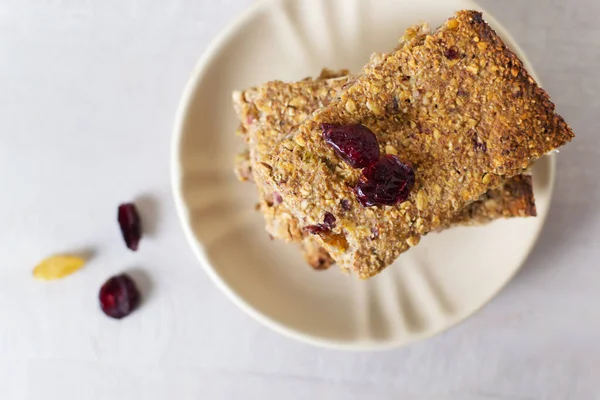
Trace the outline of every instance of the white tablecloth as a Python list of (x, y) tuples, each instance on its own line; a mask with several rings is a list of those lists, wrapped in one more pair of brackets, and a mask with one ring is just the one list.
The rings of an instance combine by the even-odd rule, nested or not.
[[(550, 215), (538, 245), (520, 274), (491, 304), (460, 326), (430, 340), (402, 349), (381, 353), (344, 353), (309, 347), (273, 333), (238, 310), (207, 278), (184, 241), (171, 198), (169, 167), (171, 129), (178, 100), (193, 65), (215, 35), (253, 0), (4, 0), (0, 2), (0, 259), (0, 399), (111, 399), (310, 399), (600, 399), (600, 215), (596, 209), (600, 194), (598, 161), (600, 157), (600, 3), (596, 0), (487, 0), (480, 2), (508, 28), (529, 55), (547, 89), (579, 137), (559, 155), (557, 187)], [(97, 289), (110, 274), (132, 269), (148, 296), (145, 305), (126, 321), (116, 322), (98, 314)], [(58, 283), (44, 284), (31, 279), (31, 268), (46, 255), (76, 249), (93, 251), (95, 256), (84, 271)], [(137, 199), (154, 233), (143, 240), (139, 253), (126, 252), (115, 226), (117, 203)]]

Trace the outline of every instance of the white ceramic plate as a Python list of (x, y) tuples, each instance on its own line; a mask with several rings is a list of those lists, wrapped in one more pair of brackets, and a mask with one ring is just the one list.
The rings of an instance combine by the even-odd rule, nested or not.
[[(269, 240), (261, 215), (253, 209), (257, 199), (253, 185), (239, 183), (232, 172), (234, 157), (243, 146), (240, 138), (233, 135), (238, 124), (231, 105), (231, 92), (275, 79), (294, 81), (318, 73), (322, 67), (360, 69), (372, 52), (391, 50), (406, 27), (423, 20), (436, 27), (460, 9), (477, 8), (470, 0), (267, 0), (259, 1), (211, 45), (195, 68), (182, 100), (175, 127), (173, 147), (173, 185), (177, 207), (186, 235), (200, 262), (219, 287), (245, 311), (275, 330), (310, 343), (348, 349), (371, 349), (398, 346), (439, 333), (464, 319), (479, 309), (503, 288), (523, 263), (535, 242), (548, 211), (554, 174), (553, 159), (545, 157), (533, 169), (539, 217), (498, 221), (486, 227), (453, 229), (440, 234), (431, 234), (381, 274), (368, 281), (360, 281), (335, 269), (319, 273), (307, 267), (297, 247)], [(487, 13), (486, 19), (525, 62), (530, 73), (535, 74), (523, 53), (502, 27)]]

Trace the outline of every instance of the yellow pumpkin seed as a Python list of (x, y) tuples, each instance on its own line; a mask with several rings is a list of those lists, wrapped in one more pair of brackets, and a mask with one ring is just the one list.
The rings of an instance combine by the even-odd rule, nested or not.
[(52, 256), (45, 259), (38, 264), (33, 271), (34, 278), (41, 280), (51, 280), (60, 279), (73, 273), (82, 268), (85, 263), (85, 259), (76, 256), (56, 255), (57, 256)]

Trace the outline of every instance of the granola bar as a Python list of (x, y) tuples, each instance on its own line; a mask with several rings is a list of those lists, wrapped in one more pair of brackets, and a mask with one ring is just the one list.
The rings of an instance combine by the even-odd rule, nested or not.
[(236, 158), (236, 173), (241, 181), (253, 180), (257, 183), (259, 198), (258, 206), (265, 218), (267, 232), (273, 237), (289, 242), (303, 242), (303, 252), (306, 260), (314, 269), (327, 269), (333, 262), (327, 252), (320, 247), (316, 238), (307, 236), (300, 228), (297, 221), (282, 202), (280, 197), (264, 180), (252, 174), (252, 167), (255, 163), (264, 161), (278, 142), (298, 124), (308, 118), (314, 110), (327, 105), (342, 89), (350, 80), (347, 70), (335, 71), (324, 69), (317, 79), (307, 79), (292, 85), (276, 81), (242, 92), (234, 92), (234, 106), (242, 124), (238, 131), (248, 143), (248, 150)]
[[(267, 160), (256, 164), (254, 175), (274, 186), (303, 228), (323, 224), (324, 216), (332, 215), (335, 223), (315, 236), (341, 267), (352, 271), (362, 278), (371, 277), (393, 262), (399, 255), (418, 243), (422, 235), (444, 226), (464, 207), (507, 179), (519, 174), (536, 159), (571, 140), (575, 134), (556, 112), (547, 94), (529, 75), (522, 64), (476, 11), (460, 11), (433, 34), (406, 44), (399, 50), (366, 67), (345, 91), (327, 106), (318, 110), (291, 135), (280, 143)], [(326, 123), (338, 125), (363, 124), (375, 132), (383, 154), (394, 153), (403, 161), (412, 164), (416, 175), (415, 185), (406, 202), (392, 206), (365, 207), (357, 200), (354, 189), (362, 172), (346, 164), (323, 140), (321, 126)]]
[[(240, 114), (241, 126), (240, 131), (246, 132), (251, 151), (246, 150), (236, 158), (236, 172), (241, 181), (253, 180), (251, 167), (256, 160), (263, 161), (268, 157), (270, 149), (285, 136), (288, 129), (299, 124), (323, 104), (329, 103), (333, 98), (320, 98), (319, 96), (335, 96), (348, 79), (326, 81), (325, 78), (334, 78), (347, 74), (347, 71), (334, 72), (325, 69), (319, 78), (313, 81), (306, 80), (290, 84), (271, 82), (235, 95), (236, 108)], [(479, 200), (469, 205), (456, 216), (446, 227), (454, 225), (480, 225), (499, 218), (535, 216), (536, 212), (530, 176), (518, 176), (508, 180), (501, 188), (491, 190)], [(328, 254), (318, 243), (316, 239), (301, 230), (297, 220), (281, 201), (280, 195), (274, 195), (272, 189), (263, 182), (259, 182), (258, 189), (260, 198), (259, 207), (265, 218), (268, 232), (273, 236), (283, 240), (296, 242), (304, 241), (303, 248), (305, 257), (310, 265), (317, 269), (324, 269), (330, 266), (333, 261)], [(302, 97), (304, 106), (290, 109), (289, 104), (294, 101), (295, 96)], [(249, 114), (257, 117), (252, 124), (247, 124)], [(250, 159), (250, 152), (254, 154), (253, 160)], [(323, 91), (320, 88), (333, 89)]]

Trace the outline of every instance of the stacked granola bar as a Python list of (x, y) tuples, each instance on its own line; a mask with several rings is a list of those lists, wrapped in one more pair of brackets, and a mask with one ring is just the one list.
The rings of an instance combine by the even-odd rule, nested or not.
[[(236, 171), (240, 179), (255, 182), (259, 195), (259, 210), (263, 213), (269, 234), (276, 239), (300, 243), (308, 263), (316, 269), (328, 268), (333, 262), (363, 278), (374, 276), (429, 232), (457, 225), (479, 225), (498, 218), (536, 216), (531, 177), (522, 173), (536, 159), (571, 140), (573, 132), (557, 114), (547, 95), (527, 73), (518, 59), (475, 11), (461, 11), (432, 34), (425, 24), (410, 28), (393, 53), (374, 56), (357, 76), (349, 76), (347, 71), (324, 71), (319, 77), (294, 83), (272, 82), (234, 94), (234, 105), (241, 122), (239, 133), (247, 143), (247, 150), (236, 159)], [(351, 152), (374, 140), (379, 159), (358, 167), (350, 161)]]

